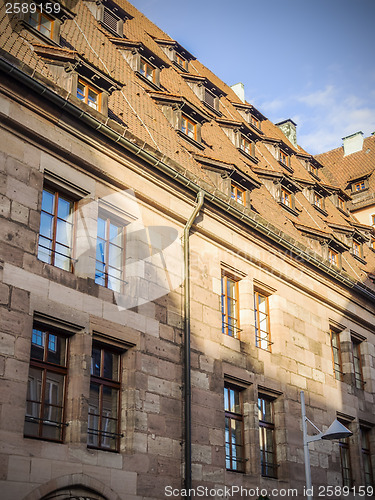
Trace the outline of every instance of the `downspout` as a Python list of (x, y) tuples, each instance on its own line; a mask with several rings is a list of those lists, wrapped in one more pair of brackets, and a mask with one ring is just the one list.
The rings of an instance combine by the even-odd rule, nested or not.
[(189, 259), (190, 255), (189, 248), (189, 235), (190, 229), (193, 223), (204, 203), (204, 191), (199, 191), (197, 195), (197, 203), (192, 213), (185, 226), (183, 239), (184, 251), (184, 344), (185, 348), (184, 353), (184, 386), (185, 412), (185, 487), (188, 493), (187, 498), (190, 498), (190, 491), (192, 485), (191, 464), (191, 362), (190, 339), (190, 278)]

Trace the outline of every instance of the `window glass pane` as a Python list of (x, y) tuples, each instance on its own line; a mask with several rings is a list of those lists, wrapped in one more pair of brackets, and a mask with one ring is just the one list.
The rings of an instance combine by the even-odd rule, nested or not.
[(41, 213), (40, 226), (40, 235), (41, 235), (49, 239), (52, 239), (53, 229), (53, 216), (43, 212)]
[(98, 218), (97, 225), (97, 233), (98, 237), (104, 240), (106, 236), (105, 234), (106, 230), (105, 232), (106, 221), (104, 219), (100, 218)]
[(53, 214), (54, 212), (54, 202), (55, 204), (54, 197), (55, 199), (54, 194), (53, 194), (46, 190), (43, 190), (42, 201), (42, 210), (49, 213), (49, 214)]
[(69, 271), (71, 270), (71, 266), (70, 249), (64, 246), (57, 244), (56, 245), (56, 249), (54, 265), (59, 268)]
[(50, 37), (52, 28), (52, 22), (47, 17), (42, 14), (41, 13), (40, 28), (40, 32), (49, 37)]
[(122, 264), (122, 248), (114, 245), (110, 244), (109, 249), (109, 261), (108, 263), (109, 265), (118, 269), (121, 268)]
[(88, 88), (88, 102), (89, 106), (95, 109), (99, 108), (98, 107), (98, 94), (90, 88)]
[(121, 227), (116, 225), (112, 223), (110, 223), (109, 228), (109, 238), (112, 244), (113, 243), (119, 245), (121, 245)]
[(96, 376), (100, 376), (101, 374), (101, 350), (98, 348), (93, 347), (92, 351), (91, 368), (91, 374)]
[(115, 380), (118, 380), (118, 355), (114, 353), (108, 351), (104, 351), (104, 375), (103, 373), (104, 378)]
[(39, 17), (40, 13), (38, 11), (34, 13), (31, 13), (30, 11), (29, 15), (28, 22), (32, 27), (37, 28), (37, 27), (39, 23)]
[(60, 219), (67, 220), (72, 210), (72, 203), (64, 199), (60, 196), (59, 198), (58, 205), (58, 216)]
[(43, 360), (44, 353), (45, 337), (46, 336), (45, 332), (43, 332), (39, 330), (34, 329), (32, 334), (31, 355), (31, 359), (42, 360)]
[(82, 100), (85, 100), (85, 85), (83, 83), (79, 82), (78, 81), (77, 88), (77, 97)]
[(49, 334), (49, 338), (47, 354), (47, 361), (56, 365), (65, 366), (66, 362), (66, 340), (64, 337), (52, 334)]
[(56, 234), (56, 241), (66, 246), (70, 247), (71, 241), (71, 233), (72, 225), (62, 220), (58, 219), (57, 221)]

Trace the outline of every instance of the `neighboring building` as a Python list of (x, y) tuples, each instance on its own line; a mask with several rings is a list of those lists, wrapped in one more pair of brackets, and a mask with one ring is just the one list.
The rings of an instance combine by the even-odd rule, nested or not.
[[(343, 146), (334, 150), (321, 154), (317, 155), (316, 159), (325, 165), (324, 171), (328, 178), (332, 183), (345, 191), (350, 198), (348, 205), (348, 209), (356, 218), (360, 224), (375, 227), (375, 133), (365, 139), (362, 132), (358, 132), (349, 136), (343, 138)], [(371, 245), (375, 249), (375, 240), (373, 240)]]
[(332, 486), (338, 499), (341, 486), (369, 488), (374, 485), (375, 447), (375, 254), (371, 246), (372, 229), (349, 214), (351, 195), (326, 172), (326, 160), (315, 159), (296, 144), (295, 125), (290, 119), (275, 126), (257, 109), (236, 95), (242, 86), (228, 87), (179, 44), (150, 22), (126, 0), (66, 1), (43, 10), (13, 12), (7, 3), (0, 10), (1, 218), (1, 350), (0, 367), (1, 497), (5, 500), (75, 499), (98, 500), (147, 500), (183, 496), (182, 487), (268, 489), (297, 488), (301, 499), (305, 485), (300, 391), (305, 391), (307, 417), (323, 431), (338, 417), (354, 434), (342, 442), (320, 441), (310, 448), (313, 485)]

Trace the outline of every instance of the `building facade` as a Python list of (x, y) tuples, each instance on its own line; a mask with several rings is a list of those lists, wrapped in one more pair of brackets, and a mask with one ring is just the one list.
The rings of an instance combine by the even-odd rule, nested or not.
[(55, 499), (126, 500), (155, 499), (192, 496), (205, 487), (206, 497), (241, 496), (290, 496), (305, 497), (301, 391), (305, 393), (307, 418), (322, 431), (337, 417), (353, 434), (348, 440), (315, 442), (310, 451), (312, 478), (315, 489), (333, 487), (336, 498), (372, 495), (375, 469), (375, 303), (373, 227), (356, 219), (349, 211), (350, 195), (329, 177), (329, 159), (314, 158), (296, 144), (295, 124), (289, 119), (277, 126), (207, 69), (191, 53), (150, 22), (127, 1), (56, 2), (18, 12), (7, 4), (1, 7), (1, 271), (1, 414), (1, 489), (4, 500), (50, 500)]

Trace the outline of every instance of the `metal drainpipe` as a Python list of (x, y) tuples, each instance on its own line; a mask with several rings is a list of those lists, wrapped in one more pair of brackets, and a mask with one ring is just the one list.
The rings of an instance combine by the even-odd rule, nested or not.
[[(190, 229), (199, 211), (202, 207), (204, 202), (204, 191), (199, 191), (197, 195), (197, 203), (192, 214), (186, 224), (184, 230), (184, 319), (184, 343), (185, 347), (184, 356), (184, 373), (185, 419), (185, 487), (188, 493), (192, 485), (191, 468), (191, 365), (190, 342), (190, 293), (189, 246), (189, 235)], [(187, 498), (191, 498), (189, 492)]]

